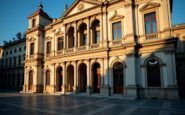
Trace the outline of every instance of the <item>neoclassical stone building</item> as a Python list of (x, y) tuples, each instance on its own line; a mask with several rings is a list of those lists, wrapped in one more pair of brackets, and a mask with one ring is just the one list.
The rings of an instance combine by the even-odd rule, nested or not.
[(171, 22), (172, 0), (75, 0), (73, 4), (68, 8), (66, 8), (64, 15), (57, 19), (50, 18), (43, 10), (42, 4), (39, 5), (38, 10), (28, 17), (29, 22), (29, 26), (26, 32), (26, 50), (24, 92), (36, 93), (36, 92), (69, 94), (98, 95), (117, 96), (117, 95), (134, 98), (140, 97), (157, 98), (178, 99), (179, 95), (176, 70), (176, 54), (178, 38), (177, 38), (179, 34), (174, 34), (174, 31), (185, 32), (184, 25), (178, 30), (173, 29)]

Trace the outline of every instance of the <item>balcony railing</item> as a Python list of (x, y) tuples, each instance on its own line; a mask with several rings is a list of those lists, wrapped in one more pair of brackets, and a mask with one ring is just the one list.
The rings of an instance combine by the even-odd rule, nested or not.
[(95, 49), (99, 48), (99, 44), (92, 44), (91, 47), (91, 49)]
[(57, 51), (57, 55), (59, 55), (63, 54), (63, 50), (59, 50), (61, 51)]
[(112, 42), (113, 45), (118, 45), (122, 43), (122, 40), (115, 40), (113, 41)]
[(71, 49), (67, 49), (66, 52), (67, 53), (72, 53), (74, 50), (74, 48), (69, 48)]
[(86, 50), (86, 46), (81, 46), (77, 48), (77, 51), (85, 51)]
[(146, 39), (153, 39), (158, 37), (158, 34), (156, 33), (152, 33), (150, 34), (146, 34)]

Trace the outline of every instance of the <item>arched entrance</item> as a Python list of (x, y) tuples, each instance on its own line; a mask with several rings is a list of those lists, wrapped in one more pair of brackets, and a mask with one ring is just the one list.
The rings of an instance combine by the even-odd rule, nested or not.
[(74, 67), (71, 65), (69, 65), (67, 69), (67, 92), (73, 92), (74, 80)]
[(92, 73), (93, 73), (92, 77), (93, 75), (93, 93), (100, 93), (101, 77), (100, 70), (100, 64), (98, 63), (94, 63), (92, 69), (93, 67)]
[(155, 59), (150, 59), (147, 63), (147, 81), (148, 87), (161, 87), (161, 83), (160, 70), (160, 66), (159, 61), (158, 61)]
[(79, 83), (78, 81), (79, 85), (78, 83), (79, 88), (79, 92), (86, 92), (87, 80), (87, 68), (85, 64), (83, 62), (81, 65), (80, 63), (79, 70), (79, 75), (78, 79)]
[(28, 90), (32, 90), (33, 86), (33, 72), (32, 69), (29, 73), (29, 77)]
[(56, 91), (62, 91), (63, 79), (63, 68), (62, 67), (58, 67), (57, 72), (56, 85), (57, 86)]
[(114, 87), (113, 91), (114, 89), (114, 94), (123, 94), (124, 90), (124, 86), (123, 81), (124, 83), (123, 76), (123, 64), (119, 62), (118, 62), (114, 64), (113, 67), (113, 83)]

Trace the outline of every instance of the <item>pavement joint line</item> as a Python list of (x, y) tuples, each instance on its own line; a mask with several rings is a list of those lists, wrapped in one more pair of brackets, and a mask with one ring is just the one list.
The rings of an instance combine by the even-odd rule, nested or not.
[(117, 105), (113, 104), (110, 104), (110, 105), (105, 106), (102, 108), (97, 109), (90, 112), (88, 112), (81, 115), (91, 115), (95, 114), (99, 112), (101, 112), (105, 110), (109, 109)]
[[(155, 109), (163, 111), (171, 111), (176, 112), (185, 113), (185, 110), (180, 109), (176, 109), (170, 108), (171, 109), (165, 108), (155, 107), (143, 106), (139, 106), (139, 108), (146, 108), (151, 109)], [(123, 104), (119, 104), (122, 106), (127, 106), (134, 107), (138, 107), (138, 105), (131, 105), (127, 104), (129, 105)]]
[[(44, 110), (46, 109), (42, 109), (38, 108), (40, 109), (35, 108), (27, 107), (14, 104), (6, 103), (1, 103), (0, 101), (0, 104), (8, 105), (14, 107), (22, 108), (32, 110), (39, 112), (47, 113), (56, 114), (60, 114), (62, 113), (61, 112), (50, 111)], [(63, 112), (62, 115), (67, 115), (69, 114), (65, 114)]]
[(104, 100), (99, 100), (95, 102), (92, 102), (83, 104), (70, 107), (65, 108), (67, 107), (65, 107), (59, 109), (68, 110), (73, 109), (81, 107), (88, 105), (90, 105), (102, 102), (110, 99), (102, 99)]
[(117, 115), (129, 115), (136, 110), (137, 110), (138, 107), (133, 107), (135, 106), (131, 107), (130, 107), (122, 112)]

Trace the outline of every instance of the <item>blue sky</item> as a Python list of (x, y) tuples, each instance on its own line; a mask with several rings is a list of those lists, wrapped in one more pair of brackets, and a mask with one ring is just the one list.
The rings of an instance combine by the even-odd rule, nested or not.
[[(8, 41), (14, 37), (15, 37), (16, 33), (19, 32), (25, 32), (28, 25), (27, 17), (37, 10), (38, 4), (39, 4), (41, 0), (0, 0), (0, 45), (3, 45), (3, 41), (5, 40)], [(69, 7), (73, 2), (75, 0), (42, 0), (43, 5), (44, 7), (44, 11), (45, 11), (53, 18), (59, 18), (63, 13), (64, 6), (65, 2)], [(185, 23), (185, 0), (173, 0), (173, 5), (172, 22), (173, 26), (175, 24)]]

